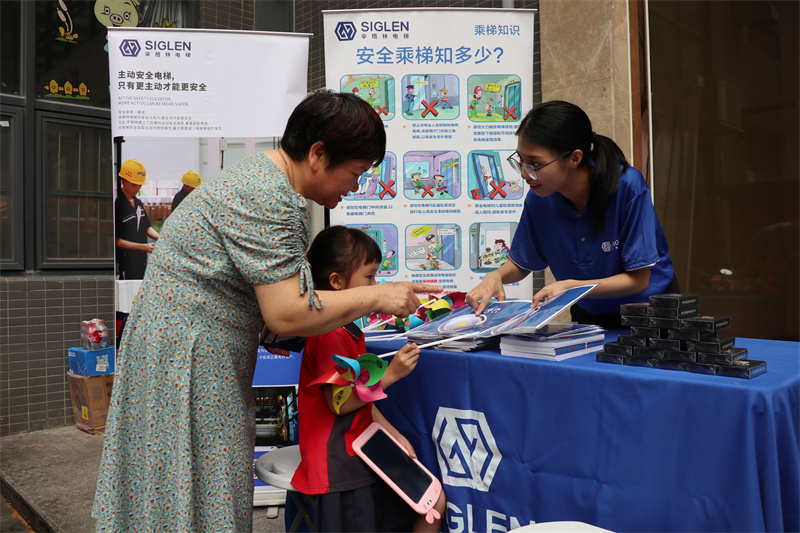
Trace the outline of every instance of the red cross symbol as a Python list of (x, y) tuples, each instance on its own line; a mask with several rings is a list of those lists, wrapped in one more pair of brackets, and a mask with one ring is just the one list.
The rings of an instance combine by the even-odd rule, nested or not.
[(435, 184), (435, 183), (428, 186), (423, 185), (425, 184), (421, 184), (421, 185), (424, 190), (421, 195), (421, 198), (424, 198), (426, 194), (430, 194), (433, 198), (434, 194), (431, 190)]
[(430, 105), (424, 100), (422, 100), (422, 104), (424, 105), (426, 109), (422, 112), (421, 116), (424, 118), (429, 112), (433, 113), (434, 116), (438, 116), (438, 111), (434, 109), (434, 106), (438, 103), (437, 100), (433, 100)]
[(392, 180), (386, 185), (382, 179), (379, 183), (383, 189), (379, 196), (382, 200), (384, 195), (388, 193), (392, 197), (394, 197), (396, 193), (392, 188), (396, 181)]
[(516, 110), (516, 106), (515, 106), (510, 109), (504, 106), (505, 113), (504, 120), (507, 120), (510, 115), (513, 119), (517, 119), (517, 115), (513, 112)]
[(506, 197), (506, 193), (503, 189), (503, 186), (507, 183), (503, 180), (499, 185), (494, 183), (492, 180), (490, 183), (493, 189), (489, 196), (492, 200), (498, 193), (504, 198)]
[(375, 105), (377, 112), (380, 116), (381, 113), (388, 116), (388, 110), (387, 112), (388, 105), (388, 104), (384, 106)]

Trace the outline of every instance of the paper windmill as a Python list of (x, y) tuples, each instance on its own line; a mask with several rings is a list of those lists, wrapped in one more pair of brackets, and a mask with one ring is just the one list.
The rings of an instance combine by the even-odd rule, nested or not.
[(387, 397), (382, 388), (381, 379), (389, 363), (373, 354), (367, 353), (360, 355), (357, 359), (353, 359), (333, 354), (332, 359), (345, 371), (340, 373), (339, 368), (333, 368), (330, 373), (313, 381), (309, 385), (331, 384), (333, 388), (333, 406), (338, 415), (342, 406), (354, 391), (358, 398), (366, 402), (375, 401)]
[(436, 318), (451, 311), (458, 309), (466, 305), (466, 293), (462, 292), (454, 292), (439, 297), (431, 295), (425, 298), (421, 298), (421, 305), (416, 309), (415, 313), (404, 319), (388, 315), (382, 315), (376, 314), (368, 316), (369, 325), (362, 330), (366, 332), (389, 324), (400, 329), (400, 331), (406, 331)]

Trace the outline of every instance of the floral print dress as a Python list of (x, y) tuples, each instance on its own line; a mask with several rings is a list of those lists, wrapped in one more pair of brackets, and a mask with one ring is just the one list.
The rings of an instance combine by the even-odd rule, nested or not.
[(200, 186), (166, 221), (126, 325), (120, 347), (93, 513), (99, 531), (252, 531), (253, 462), (255, 433), (252, 388), (259, 332), (264, 324), (252, 285), (274, 283), (301, 272), (300, 294), (308, 294), (310, 306), (315, 304), (311, 274), (305, 255), (309, 237), (309, 214), (306, 200), (292, 189), (283, 172), (261, 151), (243, 159)]

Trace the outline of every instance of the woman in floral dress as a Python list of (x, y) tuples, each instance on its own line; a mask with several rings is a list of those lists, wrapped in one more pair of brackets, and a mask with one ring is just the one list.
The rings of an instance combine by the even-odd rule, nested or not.
[(254, 153), (213, 177), (186, 199), (165, 224), (121, 339), (94, 510), (98, 531), (252, 531), (254, 419), (251, 390), (259, 333), (265, 323), (276, 334), (306, 336), (323, 334), (371, 312), (408, 316), (420, 304), (415, 293), (440, 291), (441, 287), (408, 283), (393, 283), (342, 291), (315, 291), (305, 253), (310, 238), (307, 199), (332, 209), (356, 185), (359, 176), (383, 160), (385, 148), (384, 125), (366, 102), (352, 95), (322, 91), (310, 94), (291, 114), (279, 150)]

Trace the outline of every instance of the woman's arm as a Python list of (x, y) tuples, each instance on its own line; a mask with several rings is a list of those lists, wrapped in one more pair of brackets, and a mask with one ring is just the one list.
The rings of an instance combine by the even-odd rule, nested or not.
[(403, 317), (415, 312), (420, 303), (416, 293), (442, 293), (442, 287), (417, 283), (403, 282), (389, 283), (336, 291), (316, 291), (323, 304), (323, 309), (310, 308), (308, 294), (300, 294), (300, 273), (291, 277), (272, 284), (255, 285), (254, 288), (261, 312), (267, 327), (273, 332), (279, 335), (311, 336), (323, 334), (349, 323), (358, 318), (375, 312)]
[(149, 253), (153, 251), (155, 243), (138, 243), (127, 240), (120, 238), (115, 238), (115, 247), (123, 249), (136, 250), (145, 251)]
[(160, 235), (152, 226), (148, 226), (147, 233), (149, 237), (155, 240), (159, 239)]
[(536, 306), (542, 299), (548, 299), (565, 290), (575, 287), (584, 285), (599, 284), (591, 292), (589, 297), (601, 299), (617, 298), (641, 293), (648, 287), (650, 275), (650, 266), (641, 269), (625, 272), (604, 278), (589, 280), (563, 280), (555, 282), (546, 286), (534, 295), (532, 305)]
[(476, 310), (476, 315), (482, 313), (493, 297), (500, 301), (505, 300), (505, 293), (503, 285), (518, 282), (527, 277), (530, 271), (523, 269), (517, 265), (509, 258), (500, 268), (491, 272), (487, 273), (483, 280), (475, 287), (469, 291), (466, 297), (466, 302)]

